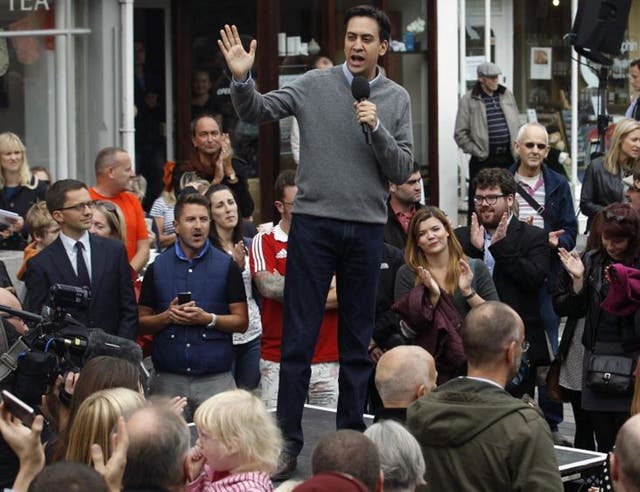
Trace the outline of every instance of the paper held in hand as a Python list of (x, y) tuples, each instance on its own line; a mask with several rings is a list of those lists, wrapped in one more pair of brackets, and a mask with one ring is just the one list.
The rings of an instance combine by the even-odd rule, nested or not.
[(1, 209), (0, 210), (0, 224), (9, 225), (10, 225), (16, 220), (20, 218), (20, 215), (16, 213), (7, 210)]

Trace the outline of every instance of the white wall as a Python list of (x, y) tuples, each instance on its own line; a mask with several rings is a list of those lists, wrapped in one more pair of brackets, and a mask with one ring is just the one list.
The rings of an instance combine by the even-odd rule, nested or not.
[(437, 123), (438, 127), (439, 169), (439, 190), (440, 196), (439, 207), (456, 222), (458, 210), (457, 155), (458, 149), (453, 137), (458, 100), (458, 24), (457, 19), (458, 13), (457, 2), (452, 0), (437, 0), (438, 50), (438, 117)]

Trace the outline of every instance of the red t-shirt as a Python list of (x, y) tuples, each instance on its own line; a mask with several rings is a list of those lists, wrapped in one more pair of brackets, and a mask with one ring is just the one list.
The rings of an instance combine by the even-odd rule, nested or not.
[(117, 205), (123, 213), (126, 225), (126, 249), (129, 262), (135, 256), (137, 248), (137, 240), (148, 239), (148, 235), (145, 221), (144, 212), (140, 203), (136, 196), (129, 192), (122, 192), (117, 195), (112, 197), (101, 196), (92, 186), (89, 190), (92, 200), (100, 200), (113, 202)]
[[(250, 254), (250, 267), (252, 276), (257, 272), (266, 271), (271, 273), (275, 271), (284, 276), (286, 272), (287, 242), (288, 235), (277, 225), (269, 233), (260, 233), (253, 239)], [(261, 359), (279, 363), (281, 356), (280, 352), (283, 320), (282, 303), (268, 298), (262, 298), (261, 309), (262, 328)], [(323, 322), (321, 326), (312, 363), (331, 362), (338, 361), (337, 331), (338, 321), (338, 309), (325, 311)]]

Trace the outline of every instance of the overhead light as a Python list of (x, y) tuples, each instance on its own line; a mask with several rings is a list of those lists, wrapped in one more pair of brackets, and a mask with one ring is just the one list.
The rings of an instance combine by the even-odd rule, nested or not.
[(552, 4), (554, 7), (558, 7), (560, 3), (560, 0), (552, 0)]

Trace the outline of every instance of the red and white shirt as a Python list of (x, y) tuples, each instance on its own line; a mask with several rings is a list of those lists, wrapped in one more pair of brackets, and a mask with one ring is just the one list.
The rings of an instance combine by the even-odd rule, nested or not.
[[(286, 272), (287, 247), (288, 235), (282, 230), (279, 223), (268, 232), (259, 233), (253, 240), (250, 255), (250, 266), (252, 279), (256, 272), (265, 271), (272, 273), (276, 272), (283, 276)], [(262, 328), (261, 359), (279, 363), (281, 356), (280, 352), (283, 320), (282, 303), (263, 297), (261, 306)], [(338, 310), (329, 310), (325, 312), (320, 330), (312, 363), (331, 362), (338, 361), (337, 333), (338, 317)]]

